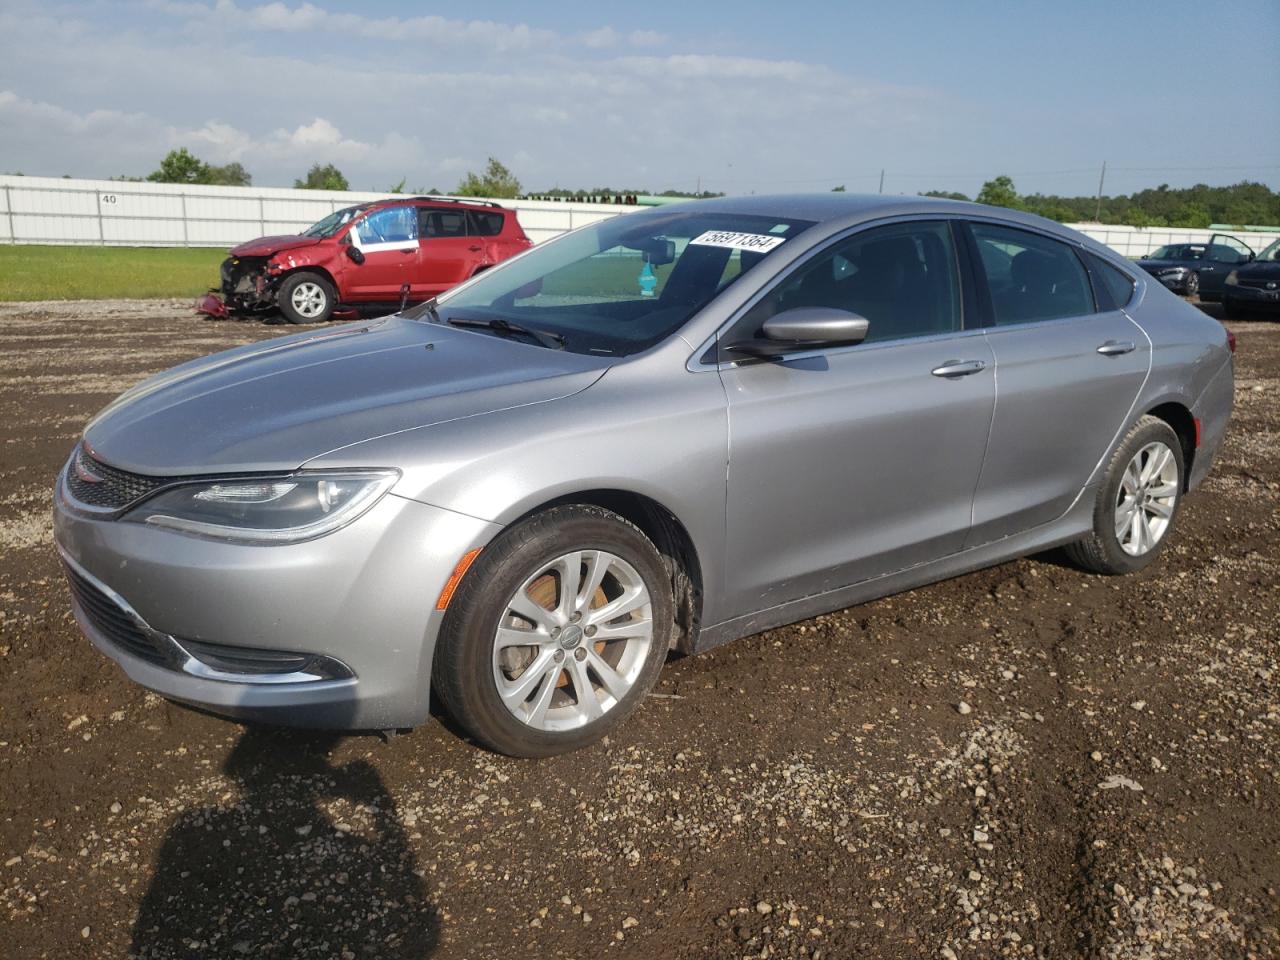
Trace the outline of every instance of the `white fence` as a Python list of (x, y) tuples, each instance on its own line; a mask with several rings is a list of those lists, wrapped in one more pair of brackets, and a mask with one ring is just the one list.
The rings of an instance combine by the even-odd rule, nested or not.
[[(31, 177), (0, 175), (0, 243), (69, 244), (144, 246), (231, 246), (259, 236), (297, 233), (341, 207), (392, 196), (386, 193), (242, 187), (220, 187)], [(520, 224), (535, 243), (584, 224), (636, 209), (632, 206), (546, 201), (501, 200), (502, 205), (517, 210)]]
[[(296, 233), (343, 206), (392, 196), (384, 193), (320, 191), (276, 188), (205, 187), (164, 184), (10, 176), (0, 176), (0, 243), (227, 247), (263, 235)], [(537, 243), (580, 225), (639, 209), (633, 206), (572, 202), (501, 200), (502, 205), (515, 209), (527, 234)], [(1167, 243), (1206, 241), (1214, 231), (1166, 228), (1141, 228), (1075, 223), (1073, 227), (1130, 257), (1142, 256)], [(1278, 237), (1280, 233), (1232, 233), (1258, 252)]]

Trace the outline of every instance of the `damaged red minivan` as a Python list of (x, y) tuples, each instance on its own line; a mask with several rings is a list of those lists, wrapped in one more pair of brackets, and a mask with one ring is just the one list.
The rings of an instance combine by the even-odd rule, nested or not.
[(514, 212), (490, 201), (439, 198), (430, 196), (363, 203), (335, 211), (299, 235), (264, 237), (235, 246), (221, 266), (221, 296), (214, 290), (197, 302), (197, 311), (214, 316), (263, 313), (277, 310), (290, 323), (312, 323), (398, 309), (403, 303), (419, 303), (532, 246)]

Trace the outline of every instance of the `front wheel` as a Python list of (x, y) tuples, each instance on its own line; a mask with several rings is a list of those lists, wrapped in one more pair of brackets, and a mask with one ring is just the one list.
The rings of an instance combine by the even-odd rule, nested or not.
[(335, 306), (335, 296), (333, 286), (323, 276), (309, 272), (299, 272), (290, 275), (282, 282), (277, 299), (278, 306), (285, 319), (294, 324), (326, 322), (332, 314)]
[(1141, 418), (1121, 442), (1109, 464), (1095, 502), (1092, 531), (1089, 536), (1065, 548), (1069, 557), (1078, 565), (1092, 572), (1112, 575), (1134, 572), (1148, 565), (1165, 545), (1176, 518), (1184, 485), (1184, 461), (1181, 443), (1177, 435), (1166, 422), (1149, 415)]
[(662, 669), (673, 628), (673, 604), (670, 582), (656, 548), (639, 529), (614, 513), (591, 505), (567, 505), (546, 511), (508, 530), (480, 554), (449, 604), (433, 663), (433, 685), (451, 716), (481, 744), (511, 756), (542, 757), (577, 749), (599, 739), (636, 709)]
[(1199, 292), (1199, 275), (1193, 271), (1188, 274), (1185, 281), (1184, 295), (1189, 298), (1194, 298), (1198, 296)]

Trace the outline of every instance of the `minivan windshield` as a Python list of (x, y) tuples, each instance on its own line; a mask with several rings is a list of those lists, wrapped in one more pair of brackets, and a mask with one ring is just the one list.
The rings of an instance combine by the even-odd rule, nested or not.
[(515, 326), (549, 335), (571, 352), (618, 356), (639, 352), (669, 336), (703, 307), (771, 253), (813, 224), (808, 220), (709, 211), (660, 209), (620, 215), (549, 241), (433, 302), (407, 311), (405, 316), (461, 325), (496, 335), (512, 335)]
[(304, 236), (322, 238), (332, 237), (355, 217), (367, 208), (367, 204), (340, 209), (327, 216), (310, 227), (300, 235)]

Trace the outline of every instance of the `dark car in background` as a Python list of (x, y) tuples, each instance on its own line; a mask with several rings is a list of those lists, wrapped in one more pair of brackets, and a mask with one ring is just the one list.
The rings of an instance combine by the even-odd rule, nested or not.
[(1229, 273), (1224, 282), (1223, 307), (1225, 316), (1229, 318), (1239, 318), (1251, 312), (1280, 313), (1280, 239), (1273, 242), (1251, 261), (1240, 266)]
[(1216, 301), (1221, 299), (1225, 278), (1233, 268), (1253, 259), (1253, 251), (1239, 239), (1223, 234), (1213, 234), (1207, 243), (1180, 243), (1165, 245), (1137, 261), (1138, 265), (1170, 290), (1188, 297), (1198, 296), (1202, 301)]
[(513, 211), (493, 202), (427, 196), (369, 202), (337, 210), (298, 235), (264, 237), (235, 246), (221, 266), (220, 294), (213, 290), (197, 303), (197, 311), (214, 316), (279, 312), (290, 323), (324, 322), (336, 314), (351, 319), (362, 313), (387, 313), (407, 303), (420, 303), (532, 246)]

